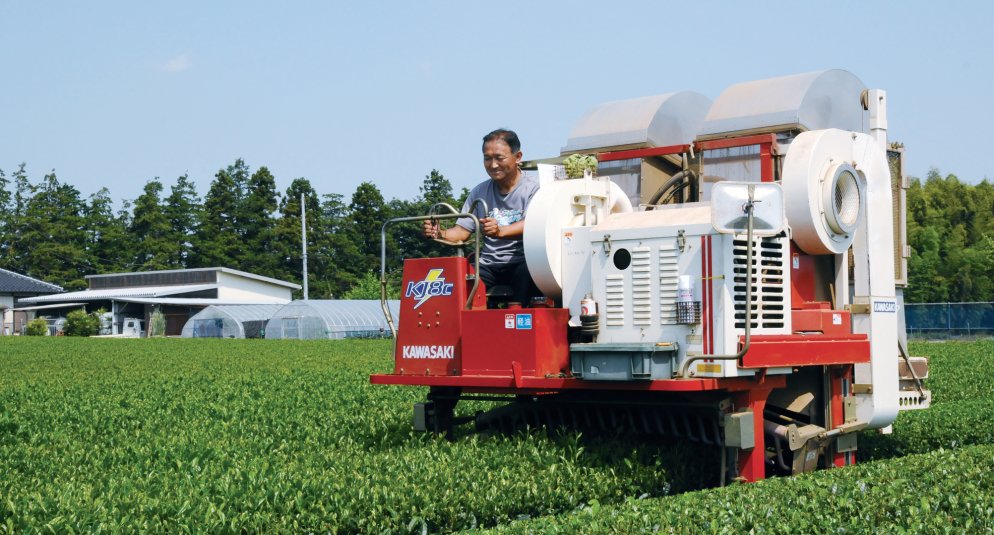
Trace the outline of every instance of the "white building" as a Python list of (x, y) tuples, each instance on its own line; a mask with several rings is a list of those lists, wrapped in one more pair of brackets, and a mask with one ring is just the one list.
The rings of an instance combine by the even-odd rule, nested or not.
[(302, 287), (297, 284), (223, 267), (202, 268), (94, 275), (85, 276), (89, 286), (87, 290), (21, 299), (21, 303), (38, 306), (61, 304), (68, 309), (84, 303), (88, 311), (103, 309), (113, 313), (114, 332), (119, 333), (126, 318), (139, 318), (147, 326), (152, 312), (157, 309), (166, 317), (166, 335), (179, 335), (188, 319), (209, 305), (287, 304), (292, 300), (292, 291)]

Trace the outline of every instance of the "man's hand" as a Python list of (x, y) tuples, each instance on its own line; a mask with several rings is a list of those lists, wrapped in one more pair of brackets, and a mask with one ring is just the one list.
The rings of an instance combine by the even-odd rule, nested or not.
[(500, 237), (500, 228), (498, 224), (496, 219), (492, 218), (483, 218), (479, 220), (482, 227), (484, 235), (491, 237), (498, 238)]
[(438, 220), (423, 220), (423, 234), (425, 238), (432, 239), (436, 239), (443, 236), (443, 232), (440, 228)]

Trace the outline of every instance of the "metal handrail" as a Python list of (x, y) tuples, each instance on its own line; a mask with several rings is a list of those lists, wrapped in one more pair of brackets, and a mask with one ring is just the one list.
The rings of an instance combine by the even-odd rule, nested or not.
[[(387, 227), (392, 224), (401, 222), (448, 219), (471, 218), (474, 223), (475, 247), (473, 285), (464, 308), (469, 309), (475, 297), (479, 284), (480, 237), (481, 233), (479, 219), (472, 213), (460, 213), (448, 203), (441, 202), (433, 205), (429, 210), (429, 214), (424, 216), (409, 216), (390, 219), (381, 226), (381, 276), (380, 280), (381, 290), (380, 300), (382, 310), (396, 344), (397, 330), (387, 303), (386, 252), (386, 245)], [(454, 242), (435, 238), (437, 242), (452, 246), (461, 246), (467, 242)], [(446, 208), (451, 213), (439, 214), (434, 212), (439, 207)], [(486, 203), (478, 199), (469, 206), (471, 211), (478, 202), (482, 202), (486, 210)]]

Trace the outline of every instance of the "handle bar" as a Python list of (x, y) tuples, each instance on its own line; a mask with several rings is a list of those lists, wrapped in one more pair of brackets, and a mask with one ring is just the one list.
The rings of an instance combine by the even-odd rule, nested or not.
[[(387, 227), (392, 224), (402, 222), (447, 219), (454, 219), (468, 217), (473, 220), (475, 228), (475, 250), (473, 284), (464, 308), (470, 309), (479, 285), (480, 236), (481, 229), (478, 217), (473, 213), (460, 213), (448, 203), (441, 202), (433, 205), (429, 210), (428, 216), (413, 216), (394, 218), (384, 222), (381, 228), (381, 276), (380, 280), (381, 290), (381, 307), (396, 344), (397, 333), (395, 325), (387, 303), (386, 254), (386, 245)], [(461, 246), (466, 242), (453, 242), (441, 239), (436, 239), (437, 242), (452, 246)], [(481, 202), (487, 213), (487, 204), (481, 199), (476, 199), (470, 206), (470, 212)], [(449, 213), (436, 214), (436, 209), (441, 207), (447, 209)]]

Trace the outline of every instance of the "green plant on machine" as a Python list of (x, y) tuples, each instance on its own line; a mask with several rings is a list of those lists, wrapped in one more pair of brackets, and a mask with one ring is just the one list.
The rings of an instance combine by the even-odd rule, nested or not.
[(578, 178), (583, 177), (585, 171), (589, 171), (592, 175), (596, 174), (598, 163), (596, 158), (592, 155), (574, 154), (567, 157), (562, 161), (568, 178)]

